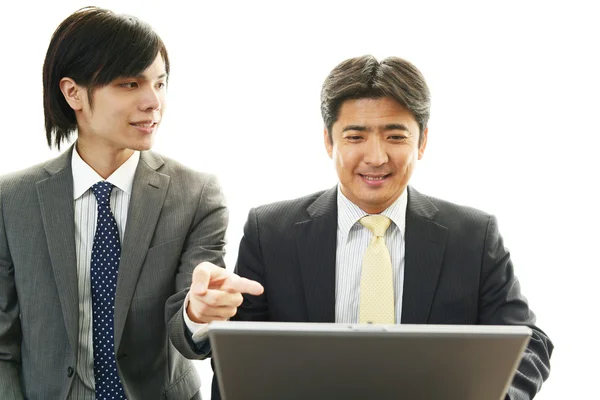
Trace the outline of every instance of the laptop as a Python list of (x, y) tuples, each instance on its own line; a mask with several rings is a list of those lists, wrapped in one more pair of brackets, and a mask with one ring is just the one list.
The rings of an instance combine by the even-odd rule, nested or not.
[(248, 322), (229, 321), (211, 323), (208, 329), (221, 395), (224, 400), (255, 399), (315, 400), (324, 399), (386, 399), (503, 400), (531, 335), (531, 329), (524, 326), (442, 325), (382, 325), (314, 323)]

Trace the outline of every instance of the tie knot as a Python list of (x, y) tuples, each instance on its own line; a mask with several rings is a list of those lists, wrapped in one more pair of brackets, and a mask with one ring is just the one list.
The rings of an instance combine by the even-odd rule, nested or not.
[(371, 215), (363, 217), (359, 221), (360, 223), (372, 232), (375, 236), (379, 237), (383, 237), (386, 231), (391, 223), (391, 220), (387, 217), (383, 215)]
[(94, 184), (91, 188), (94, 194), (99, 205), (100, 204), (105, 204), (109, 203), (110, 199), (111, 192), (114, 185), (106, 181), (101, 181)]

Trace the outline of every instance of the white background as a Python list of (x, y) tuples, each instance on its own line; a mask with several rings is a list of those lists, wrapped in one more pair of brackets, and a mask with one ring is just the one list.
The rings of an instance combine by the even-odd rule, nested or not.
[[(167, 113), (154, 148), (192, 167), (218, 174), (227, 196), (231, 214), (227, 263), (232, 269), (248, 208), (276, 200), (291, 198), (333, 186), (337, 178), (323, 147), (319, 97), (322, 80), (335, 65), (347, 58), (370, 53), (380, 58), (395, 54), (411, 61), (426, 75), (432, 94), (432, 112), (427, 150), (411, 182), (419, 191), (496, 214), (524, 291), (538, 317), (538, 325), (548, 333), (556, 346), (550, 377), (538, 399), (596, 399), (599, 349), (595, 327), (597, 315), (599, 218), (596, 198), (600, 167), (597, 155), (600, 78), (598, 13), (590, 1), (541, 2), (325, 1), (313, 6), (302, 2), (224, 2), (99, 1), (98, 5), (137, 16), (151, 24), (167, 44), (172, 62)], [(46, 147), (43, 125), (41, 71), (47, 45), (56, 26), (72, 12), (88, 3), (64, 0), (59, 2), (5, 2), (0, 9), (0, 35), (1, 119), (0, 174), (20, 169), (57, 155)], [(207, 363), (199, 361), (204, 394), (209, 393), (211, 371)]]

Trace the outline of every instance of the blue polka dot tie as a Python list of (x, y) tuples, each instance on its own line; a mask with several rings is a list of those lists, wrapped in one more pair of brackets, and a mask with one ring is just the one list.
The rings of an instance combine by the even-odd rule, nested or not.
[(110, 206), (110, 197), (113, 185), (105, 181), (101, 181), (91, 187), (97, 201), (97, 222), (92, 251), (91, 270), (91, 282), (93, 325), (93, 340), (95, 391), (97, 400), (112, 399), (126, 399), (124, 391), (117, 370), (114, 345), (114, 304), (121, 249), (118, 228)]

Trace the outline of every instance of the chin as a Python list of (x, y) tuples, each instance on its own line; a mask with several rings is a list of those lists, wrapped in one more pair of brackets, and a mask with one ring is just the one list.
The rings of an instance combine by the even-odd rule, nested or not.
[(149, 150), (153, 147), (154, 141), (152, 140), (148, 141), (146, 141), (139, 143), (137, 143), (128, 148), (138, 151), (144, 151)]

